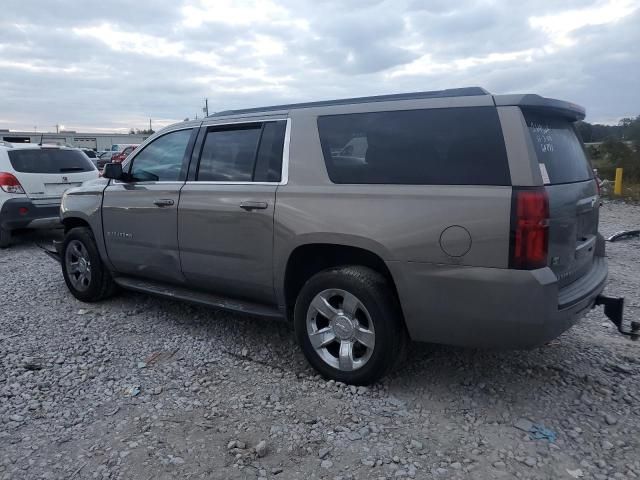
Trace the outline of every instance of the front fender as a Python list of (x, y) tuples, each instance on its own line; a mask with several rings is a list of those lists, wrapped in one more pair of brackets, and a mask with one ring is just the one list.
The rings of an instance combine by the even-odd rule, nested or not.
[(111, 263), (109, 261), (106, 250), (102, 225), (102, 203), (104, 190), (109, 184), (109, 180), (100, 178), (92, 181), (86, 182), (81, 186), (67, 190), (63, 196), (60, 209), (60, 215), (62, 223), (66, 226), (79, 221), (88, 225), (94, 235), (99, 253), (103, 261), (109, 269), (113, 270)]

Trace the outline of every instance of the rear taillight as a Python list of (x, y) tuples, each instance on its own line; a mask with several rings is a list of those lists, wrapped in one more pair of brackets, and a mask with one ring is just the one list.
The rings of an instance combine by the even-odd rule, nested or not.
[(24, 194), (25, 192), (23, 188), (20, 183), (15, 176), (10, 173), (0, 172), (0, 187), (4, 192), (14, 194)]
[(547, 266), (549, 206), (548, 197), (545, 188), (518, 188), (514, 187), (512, 195), (510, 262), (510, 268), (531, 270)]

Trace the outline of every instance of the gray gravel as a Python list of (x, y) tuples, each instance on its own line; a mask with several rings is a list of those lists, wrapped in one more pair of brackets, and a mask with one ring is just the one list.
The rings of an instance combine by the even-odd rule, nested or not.
[[(473, 478), (561, 478), (630, 479), (640, 477), (640, 345), (618, 335), (599, 310), (591, 312), (583, 322), (547, 346), (528, 351), (494, 352), (415, 344), (401, 369), (373, 388), (351, 387), (320, 379), (304, 362), (289, 326), (126, 292), (102, 304), (81, 304), (67, 292), (58, 265), (41, 253), (34, 243), (51, 240), (51, 234), (38, 233), (19, 236), (17, 245), (0, 253), (0, 479), (75, 478), (161, 479), (166, 478)], [(627, 296), (627, 317), (640, 320), (640, 239), (610, 244), (610, 293)], [(640, 206), (606, 202), (601, 212), (601, 229), (605, 235), (640, 225)]]

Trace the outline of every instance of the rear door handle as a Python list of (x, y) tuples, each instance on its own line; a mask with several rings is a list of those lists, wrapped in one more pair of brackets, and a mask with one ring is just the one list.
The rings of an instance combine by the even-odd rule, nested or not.
[(240, 203), (240, 208), (241, 208), (248, 211), (253, 210), (262, 209), (266, 209), (268, 206), (267, 202), (247, 201), (245, 201)]
[(171, 206), (174, 205), (174, 200), (170, 199), (159, 199), (153, 202), (156, 206), (161, 207)]

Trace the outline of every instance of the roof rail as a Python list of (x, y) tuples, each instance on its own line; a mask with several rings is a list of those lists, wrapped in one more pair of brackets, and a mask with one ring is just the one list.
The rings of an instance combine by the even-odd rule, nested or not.
[(491, 95), (488, 91), (480, 87), (466, 87), (462, 88), (395, 94), (361, 97), (300, 103), (269, 106), (265, 107), (222, 111), (211, 114), (207, 118), (263, 112), (270, 111), (285, 110), (317, 107), (342, 105), (401, 100), (455, 97), (464, 96), (472, 96)]

